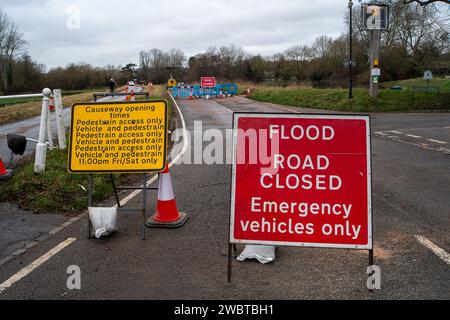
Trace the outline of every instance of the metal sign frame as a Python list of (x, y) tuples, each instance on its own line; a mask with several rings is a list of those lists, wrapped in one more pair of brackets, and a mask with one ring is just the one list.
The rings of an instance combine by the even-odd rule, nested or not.
[[(235, 112), (233, 115), (233, 166), (231, 174), (231, 185), (230, 189), (231, 197), (231, 201), (229, 219), (228, 252), (228, 283), (231, 283), (232, 275), (232, 263), (233, 255), (237, 250), (236, 245), (258, 245), (315, 248), (344, 249), (353, 250), (368, 250), (369, 256), (369, 266), (374, 265), (374, 258), (373, 245), (374, 241), (373, 226), (373, 182), (372, 175), (373, 171), (372, 154), (372, 138), (371, 119), (370, 115), (364, 115), (348, 114), (344, 115), (332, 114), (324, 114), (304, 113), (300, 114), (286, 113), (271, 113), (249, 112)], [(237, 139), (237, 133), (238, 129), (236, 126), (237, 120), (241, 117), (266, 118), (280, 117), (286, 118), (323, 119), (349, 120), (356, 119), (366, 120), (366, 128), (367, 168), (367, 193), (368, 235), (368, 245), (341, 245), (310, 243), (298, 243), (284, 242), (236, 240), (233, 233), (236, 190)]]
[[(101, 174), (124, 173), (141, 173), (158, 172), (162, 171), (165, 167), (167, 162), (168, 154), (167, 156), (168, 140), (168, 127), (169, 123), (168, 114), (168, 102), (165, 100), (159, 99), (157, 100), (146, 100), (131, 102), (107, 102), (85, 103), (77, 103), (72, 106), (71, 111), (71, 126), (69, 138), (70, 139), (68, 151), (69, 155), (67, 164), (69, 172), (73, 174)], [(73, 170), (72, 167), (72, 158), (73, 154), (72, 145), (74, 130), (73, 131), (75, 108), (77, 107), (90, 106), (94, 105), (98, 106), (105, 105), (129, 105), (131, 104), (140, 105), (144, 103), (164, 103), (165, 129), (164, 141), (163, 164), (161, 168), (156, 168), (149, 170), (85, 170), (87, 171)]]
[[(146, 213), (148, 208), (147, 201), (147, 192), (153, 190), (159, 190), (159, 187), (150, 187), (147, 185), (148, 181), (148, 174), (143, 174), (143, 183), (142, 187), (116, 187), (113, 175), (111, 173), (110, 177), (117, 205), (117, 209), (118, 213), (140, 213), (142, 220), (141, 239), (146, 241)], [(127, 208), (122, 207), (118, 192), (122, 190), (142, 190), (142, 202), (141, 207)], [(88, 186), (88, 208), (93, 206), (93, 192), (94, 190), (93, 175), (89, 173)], [(86, 214), (87, 214), (87, 239), (91, 239), (93, 237), (92, 230), (92, 224), (90, 220), (89, 209)]]

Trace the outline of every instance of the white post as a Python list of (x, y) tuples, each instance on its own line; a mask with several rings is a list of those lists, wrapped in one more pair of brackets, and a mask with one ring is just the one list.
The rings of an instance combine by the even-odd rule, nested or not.
[(41, 116), (40, 123), (39, 138), (38, 143), (36, 148), (35, 165), (35, 169), (34, 167), (36, 173), (41, 173), (45, 171), (45, 166), (47, 149), (47, 145), (45, 141), (46, 137), (47, 119), (48, 119), (49, 103), (51, 92), (50, 88), (45, 88), (42, 93), (44, 97), (43, 98)]
[[(52, 150), (54, 149), (54, 143), (52, 130), (51, 123), (51, 117), (50, 106), (50, 102), (49, 104), (47, 120), (47, 140), (49, 145), (49, 149)], [(51, 97), (50, 99), (52, 99)]]
[(63, 107), (62, 94), (61, 89), (55, 89), (54, 91), (53, 89), (55, 101), (56, 122), (57, 126), (57, 133), (58, 137), (59, 147), (62, 150), (66, 149), (67, 145), (65, 128), (64, 123), (64, 116)]

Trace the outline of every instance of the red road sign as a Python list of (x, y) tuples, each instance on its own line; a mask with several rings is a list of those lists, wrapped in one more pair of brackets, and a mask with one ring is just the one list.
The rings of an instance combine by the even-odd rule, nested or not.
[(206, 88), (211, 88), (216, 86), (216, 81), (215, 77), (202, 77), (201, 80), (201, 87)]
[(269, 114), (256, 114), (234, 113), (234, 125), (232, 195), (230, 227), (230, 243), (290, 246), (321, 247), (355, 249), (372, 249), (371, 160), (370, 116), (336, 115)]

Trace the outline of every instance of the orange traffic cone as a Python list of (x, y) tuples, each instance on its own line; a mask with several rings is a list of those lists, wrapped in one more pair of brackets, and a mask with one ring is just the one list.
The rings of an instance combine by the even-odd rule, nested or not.
[(146, 222), (147, 227), (152, 228), (177, 228), (181, 227), (188, 221), (189, 217), (184, 213), (179, 213), (174, 195), (171, 178), (168, 165), (167, 164), (165, 170), (160, 173), (159, 186), (158, 199), (156, 211), (156, 214), (152, 217)]
[(130, 97), (130, 101), (136, 101), (135, 94), (133, 90)]
[(190, 91), (189, 100), (194, 100), (192, 90)]
[(13, 173), (13, 171), (5, 168), (4, 164), (1, 158), (0, 159), (0, 181), (5, 181), (12, 177)]

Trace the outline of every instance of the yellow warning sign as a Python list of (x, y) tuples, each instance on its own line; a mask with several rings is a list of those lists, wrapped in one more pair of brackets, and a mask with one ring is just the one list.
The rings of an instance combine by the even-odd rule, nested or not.
[(168, 87), (175, 87), (177, 85), (177, 81), (174, 79), (169, 79), (168, 82)]
[(141, 173), (164, 170), (166, 164), (167, 150), (167, 142), (168, 114), (167, 101), (161, 100), (153, 101), (121, 102), (81, 104), (72, 105), (72, 119), (70, 135), (69, 161), (68, 166), (69, 172), (74, 173)]

